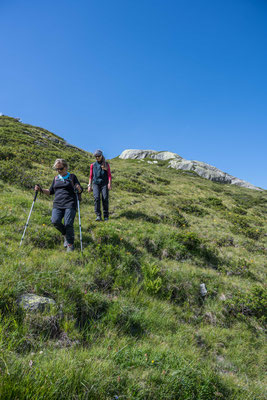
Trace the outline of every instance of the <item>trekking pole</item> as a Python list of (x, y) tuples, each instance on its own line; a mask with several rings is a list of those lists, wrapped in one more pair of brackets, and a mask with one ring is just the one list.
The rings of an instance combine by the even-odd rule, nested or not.
[(38, 194), (38, 191), (35, 191), (35, 194), (34, 198), (30, 211), (26, 224), (24, 230), (20, 243), (20, 247), (21, 246), (26, 232), (26, 230), (28, 226), (30, 218), (34, 205), (35, 202)]
[(79, 202), (78, 193), (76, 192), (77, 201), (78, 209), (79, 224), (80, 236), (81, 252), (83, 251), (82, 244), (82, 236), (81, 225), (80, 210), (80, 206)]

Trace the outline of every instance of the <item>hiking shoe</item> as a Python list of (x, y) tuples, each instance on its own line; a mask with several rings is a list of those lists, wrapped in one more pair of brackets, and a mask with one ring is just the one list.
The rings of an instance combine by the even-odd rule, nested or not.
[(73, 252), (74, 250), (74, 245), (72, 244), (68, 244), (67, 247), (67, 252)]
[(96, 221), (101, 221), (101, 217), (99, 216), (97, 216), (95, 220)]
[(64, 237), (64, 247), (67, 248), (68, 244), (68, 243), (65, 236)]
[(109, 218), (108, 217), (104, 217), (104, 221), (108, 221)]

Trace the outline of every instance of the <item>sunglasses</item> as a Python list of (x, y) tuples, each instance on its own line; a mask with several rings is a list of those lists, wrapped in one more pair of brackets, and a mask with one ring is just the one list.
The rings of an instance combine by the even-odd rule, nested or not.
[(98, 156), (95, 157), (97, 158), (101, 158), (103, 156), (100, 155)]
[(63, 168), (56, 168), (56, 171), (60, 171), (64, 170), (64, 166)]

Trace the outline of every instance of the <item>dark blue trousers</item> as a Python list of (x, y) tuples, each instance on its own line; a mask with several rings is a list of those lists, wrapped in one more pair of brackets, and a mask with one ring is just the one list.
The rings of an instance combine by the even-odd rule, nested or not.
[(102, 195), (103, 215), (108, 218), (109, 216), (109, 196), (108, 185), (101, 185), (93, 184), (93, 193), (94, 197), (95, 211), (96, 215), (101, 217), (100, 200), (100, 196)]
[[(62, 235), (66, 236), (66, 239), (69, 245), (74, 243), (74, 226), (73, 226), (76, 213), (76, 209), (61, 209), (53, 208), (51, 221), (54, 226), (60, 231)], [(64, 225), (62, 222), (63, 216), (64, 218)]]

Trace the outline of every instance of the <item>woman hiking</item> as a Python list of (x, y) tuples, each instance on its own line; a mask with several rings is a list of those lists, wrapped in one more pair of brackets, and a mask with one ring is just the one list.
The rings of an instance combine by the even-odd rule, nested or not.
[[(54, 179), (49, 189), (42, 189), (40, 185), (36, 185), (35, 189), (47, 195), (55, 195), (53, 206), (51, 221), (54, 226), (60, 231), (64, 238), (64, 247), (66, 247), (68, 252), (72, 252), (74, 249), (74, 229), (73, 225), (77, 207), (77, 199), (75, 191), (82, 192), (82, 189), (76, 175), (68, 173), (68, 163), (63, 159), (56, 159), (53, 168), (57, 171), (58, 175)], [(64, 216), (64, 224), (61, 222)]]
[(107, 221), (109, 217), (109, 190), (111, 190), (111, 183), (112, 179), (109, 164), (107, 163), (101, 150), (96, 150), (94, 154), (96, 161), (90, 167), (90, 172), (88, 188), (88, 192), (91, 192), (93, 190), (96, 217), (96, 221), (101, 221), (100, 197), (102, 194), (102, 200), (104, 221)]

